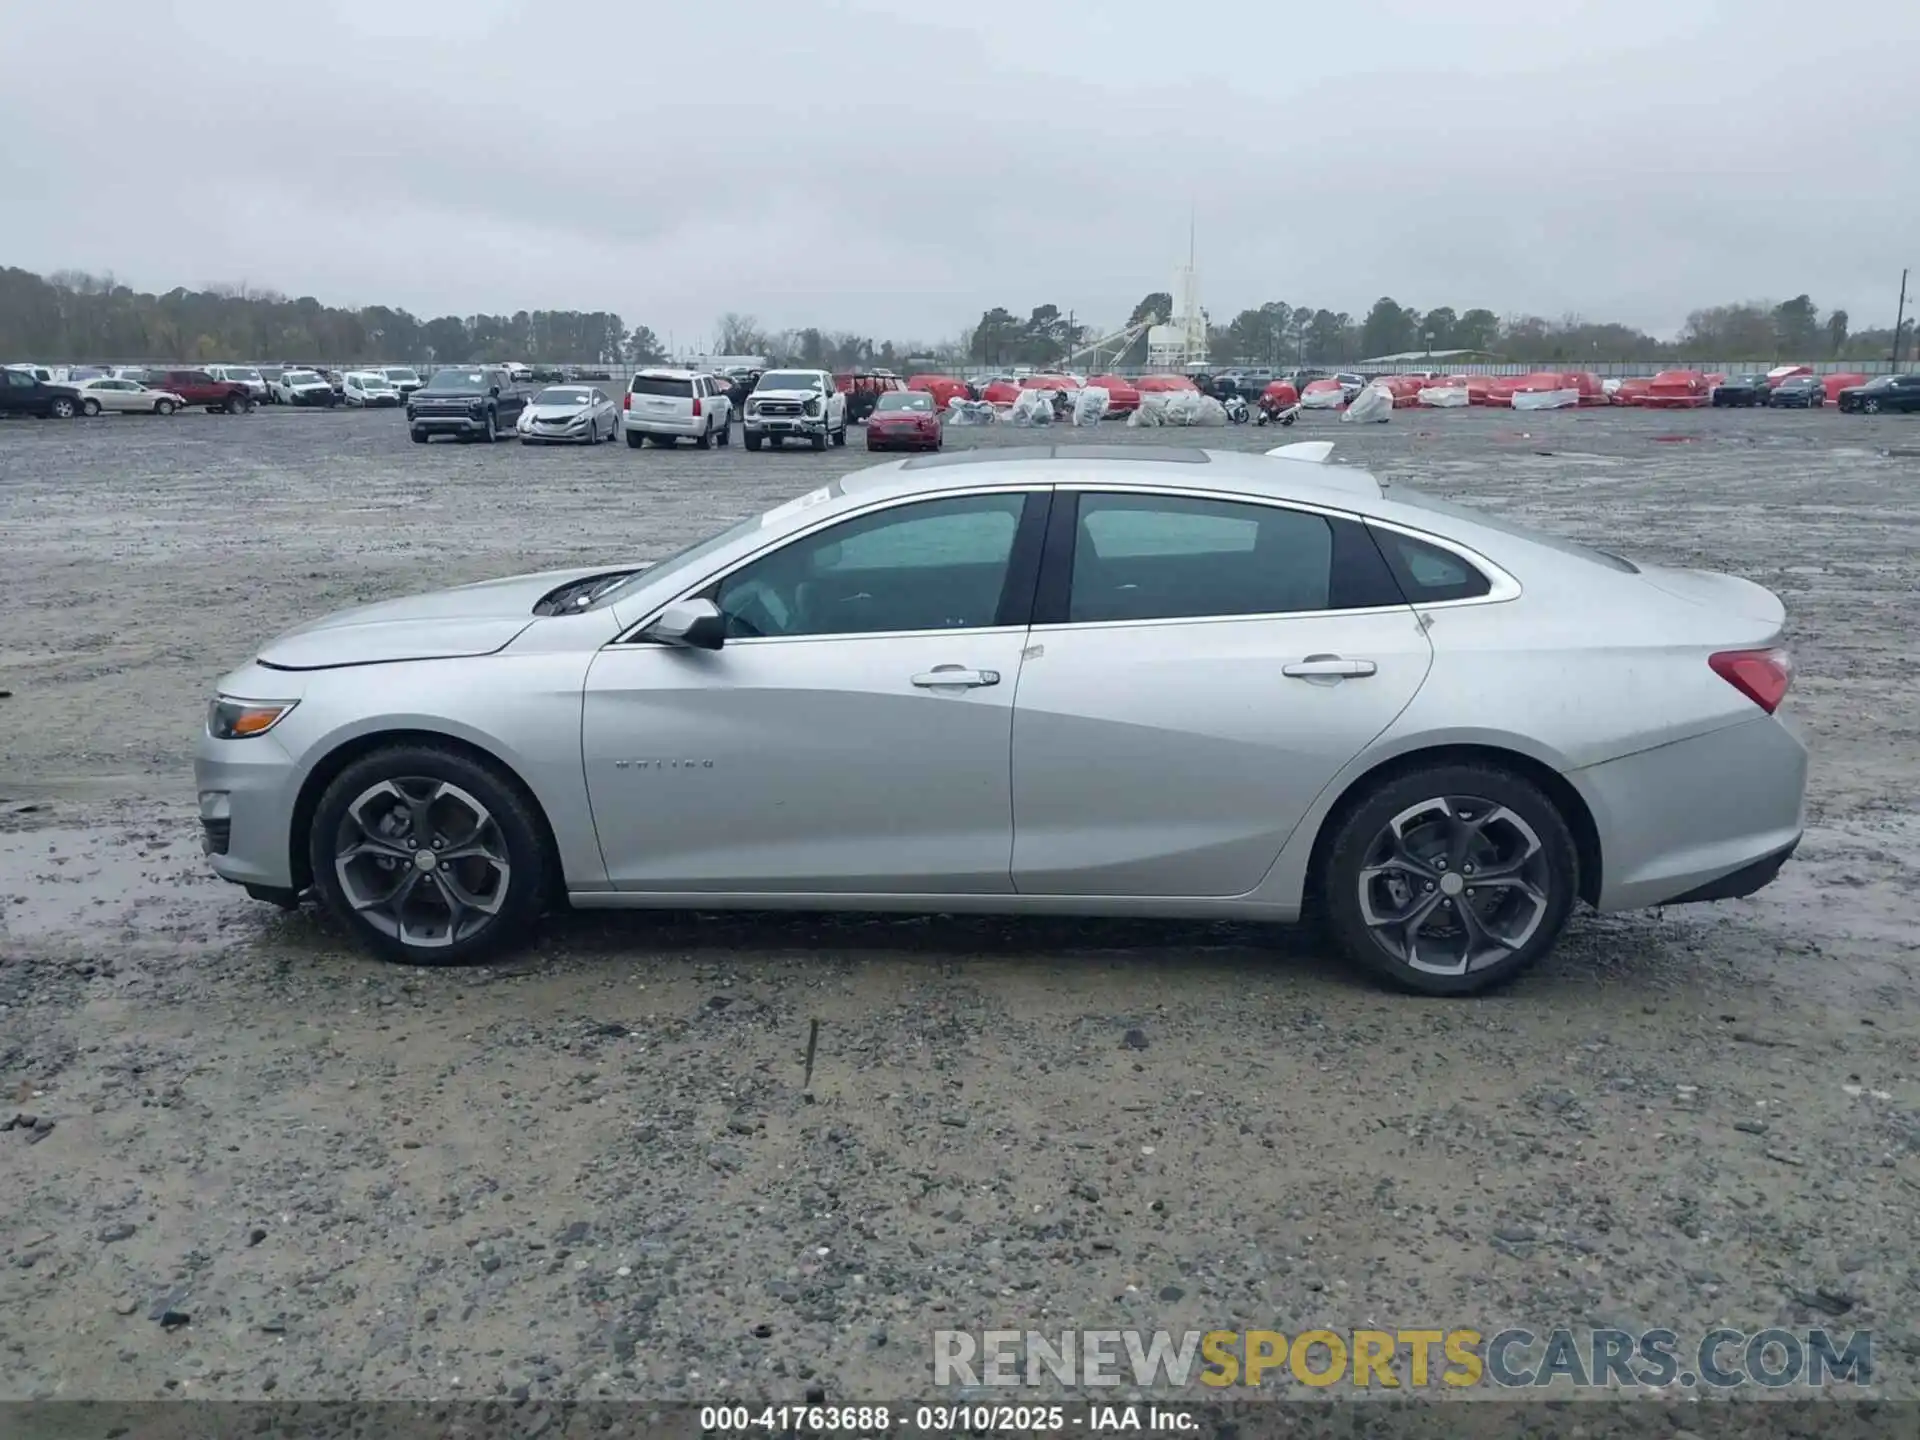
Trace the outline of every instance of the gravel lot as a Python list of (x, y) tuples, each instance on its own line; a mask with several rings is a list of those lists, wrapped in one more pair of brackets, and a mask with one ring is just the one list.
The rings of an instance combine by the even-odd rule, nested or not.
[[(1358, 463), (1652, 560), (1740, 571), (1784, 595), (1801, 672), (1790, 704), (1813, 738), (1812, 830), (1780, 881), (1749, 901), (1575, 922), (1558, 953), (1514, 988), (1482, 1001), (1424, 1001), (1383, 993), (1317, 953), (1311, 936), (1224, 926), (963, 919), (637, 915), (568, 917), (514, 964), (452, 973), (386, 967), (361, 956), (308, 910), (282, 917), (202, 869), (187, 761), (211, 681), (293, 620), (371, 598), (536, 568), (658, 554), (864, 462), (860, 454), (413, 447), (393, 413), (260, 413), (0, 424), (0, 690), (0, 1020), (0, 1108), (33, 1121), (0, 1134), (0, 1398), (587, 1396), (907, 1399), (931, 1392), (928, 1331), (943, 1328), (1624, 1325), (1872, 1328), (1877, 1392), (1920, 1397), (1920, 1009), (1913, 975), (1920, 885), (1920, 422), (1819, 413), (1402, 412), (1388, 425), (1207, 432), (1206, 442), (1245, 449), (1326, 435)], [(812, 1104), (800, 1083), (810, 1020), (821, 1022)], [(1030, 432), (953, 431), (957, 445), (1030, 441)], [(1102, 442), (1164, 438), (1106, 425)]]

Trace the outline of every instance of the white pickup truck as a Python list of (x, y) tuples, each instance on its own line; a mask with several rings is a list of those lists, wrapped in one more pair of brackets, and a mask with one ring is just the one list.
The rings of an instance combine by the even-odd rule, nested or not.
[(815, 450), (824, 450), (829, 442), (843, 447), (847, 440), (847, 403), (828, 371), (797, 370), (770, 370), (762, 375), (746, 401), (743, 419), (743, 435), (747, 450), (760, 450), (763, 441), (776, 447), (788, 438), (806, 438)]

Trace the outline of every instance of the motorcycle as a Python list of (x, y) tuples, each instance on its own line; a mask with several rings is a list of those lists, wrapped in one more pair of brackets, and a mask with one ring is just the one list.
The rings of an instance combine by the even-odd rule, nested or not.
[(1299, 404), (1288, 405), (1263, 397), (1259, 402), (1256, 424), (1264, 426), (1274, 422), (1284, 427), (1293, 425), (1298, 416), (1301, 408)]
[(1235, 425), (1247, 423), (1250, 417), (1250, 410), (1244, 398), (1236, 393), (1227, 396), (1221, 400), (1228, 422)]

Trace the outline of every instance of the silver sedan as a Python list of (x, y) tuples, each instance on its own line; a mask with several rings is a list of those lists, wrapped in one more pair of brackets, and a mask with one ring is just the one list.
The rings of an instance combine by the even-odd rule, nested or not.
[(524, 407), (515, 427), (522, 443), (578, 443), (590, 445), (612, 440), (619, 430), (618, 411), (605, 391), (593, 387), (561, 385), (544, 388)]
[(1322, 444), (1267, 455), (1066, 444), (922, 457), (857, 472), (655, 563), (521, 576), (363, 606), (284, 633), (219, 685), (195, 761), (200, 812), (213, 868), (257, 897), (291, 907), (311, 890), (375, 951), (409, 963), (461, 962), (522, 940), (549, 907), (793, 908), (1322, 921), (1339, 950), (1404, 987), (1441, 995), (1475, 991), (1514, 975), (1549, 950), (1579, 900), (1604, 912), (1747, 895), (1771, 881), (1802, 835), (1807, 752), (1778, 710), (1791, 678), (1777, 597), (1732, 575), (1635, 564), (1328, 464)]
[(171, 414), (185, 407), (187, 402), (178, 394), (149, 387), (132, 379), (113, 377), (99, 377), (78, 383), (81, 413), (94, 416), (102, 412)]

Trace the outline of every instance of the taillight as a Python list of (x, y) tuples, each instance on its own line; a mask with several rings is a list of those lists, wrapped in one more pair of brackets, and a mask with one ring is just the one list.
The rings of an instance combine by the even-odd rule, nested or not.
[(1710, 655), (1708, 663), (1713, 670), (1766, 712), (1772, 714), (1784, 698), (1792, 682), (1793, 666), (1788, 652), (1780, 647), (1766, 649), (1719, 652)]
[(630, 412), (631, 408), (631, 392), (623, 394), (622, 410)]
[(692, 409), (691, 413), (694, 418), (699, 418), (702, 414), (702, 399), (697, 396), (692, 399)]

